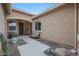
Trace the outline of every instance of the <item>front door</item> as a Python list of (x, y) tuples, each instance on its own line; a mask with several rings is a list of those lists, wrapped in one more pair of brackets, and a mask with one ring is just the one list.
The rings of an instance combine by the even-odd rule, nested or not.
[(24, 23), (19, 23), (19, 35), (23, 35), (24, 29)]

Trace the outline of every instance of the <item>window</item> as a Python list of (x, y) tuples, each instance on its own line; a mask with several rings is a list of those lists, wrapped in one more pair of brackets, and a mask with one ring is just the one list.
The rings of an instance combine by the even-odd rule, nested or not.
[(9, 30), (16, 30), (16, 21), (12, 20), (8, 21)]
[(37, 30), (41, 31), (41, 22), (35, 22), (35, 30)]

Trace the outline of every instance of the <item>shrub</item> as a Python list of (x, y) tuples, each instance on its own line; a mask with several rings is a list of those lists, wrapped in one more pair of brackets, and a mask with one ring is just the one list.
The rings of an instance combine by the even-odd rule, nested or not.
[(8, 55), (8, 44), (6, 40), (4, 38), (2, 34), (0, 34), (0, 40), (2, 45), (3, 55), (6, 56)]

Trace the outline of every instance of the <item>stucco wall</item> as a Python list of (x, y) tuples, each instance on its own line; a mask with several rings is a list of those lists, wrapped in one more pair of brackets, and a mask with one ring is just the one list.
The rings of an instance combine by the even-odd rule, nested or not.
[(13, 10), (11, 11), (11, 15), (9, 15), (8, 14), (7, 19), (16, 19), (23, 20), (27, 21), (32, 22), (31, 17), (30, 15), (27, 15)]
[(2, 33), (5, 37), (5, 18), (2, 6), (0, 3), (0, 33)]
[[(75, 35), (74, 31), (75, 33), (75, 28), (74, 15), (74, 5), (72, 4), (66, 4), (68, 5), (61, 6), (61, 7), (49, 12), (49, 13), (46, 14), (40, 17), (36, 18), (37, 19), (33, 21), (39, 20), (37, 21), (41, 21), (42, 25), (42, 29), (41, 38), (45, 39), (45, 40), (53, 42), (53, 41), (66, 44), (66, 45), (75, 46)], [(35, 25), (33, 22), (34, 27), (33, 25), (33, 30), (34, 32)]]
[(78, 56), (79, 54), (79, 3), (78, 6), (78, 51), (77, 49), (78, 52)]
[(79, 3), (78, 5), (78, 35), (79, 33)]
[(29, 22), (25, 22), (24, 25), (24, 32), (28, 32), (26, 33), (30, 34), (30, 23)]

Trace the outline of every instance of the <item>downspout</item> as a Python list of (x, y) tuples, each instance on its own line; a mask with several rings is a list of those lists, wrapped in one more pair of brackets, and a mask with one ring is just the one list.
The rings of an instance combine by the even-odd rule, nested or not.
[(75, 13), (75, 48), (77, 52), (78, 46), (78, 4), (76, 3), (74, 3)]

